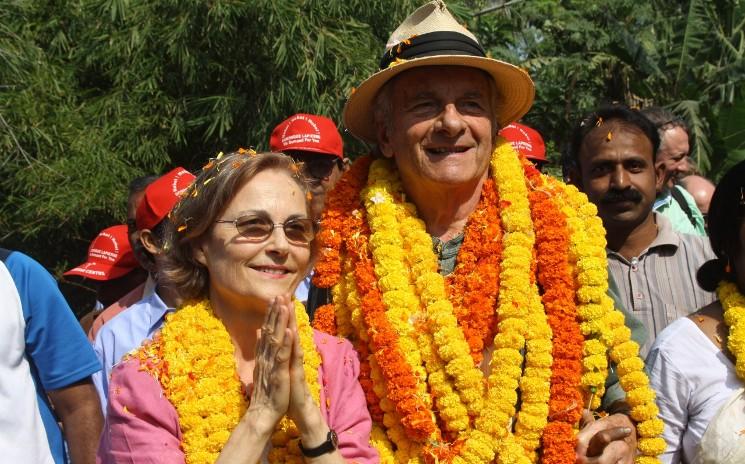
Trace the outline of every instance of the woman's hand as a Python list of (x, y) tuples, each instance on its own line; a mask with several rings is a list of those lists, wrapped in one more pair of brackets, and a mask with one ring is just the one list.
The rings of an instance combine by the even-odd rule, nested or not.
[(258, 463), (276, 425), (287, 412), (290, 398), (290, 360), (293, 350), (295, 334), (288, 326), (292, 311), (287, 298), (276, 298), (270, 303), (257, 344), (253, 379), (254, 383), (251, 395), (249, 408), (231, 434), (215, 464)]
[(314, 403), (307, 385), (304, 369), (304, 354), (300, 342), (296, 318), (294, 311), (291, 311), (289, 318), (289, 328), (295, 334), (293, 342), (293, 347), (289, 365), (290, 387), (290, 394), (288, 412), (288, 417), (300, 427), (300, 424), (305, 421), (307, 415), (310, 409), (319, 410)]
[(303, 445), (309, 449), (318, 446), (326, 440), (329, 429), (324, 420), (318, 407), (314, 402), (307, 385), (304, 368), (304, 354), (300, 342), (295, 314), (293, 310), (290, 315), (289, 326), (295, 335), (290, 364), (290, 397), (287, 415), (297, 426), (300, 432)]
[(260, 420), (261, 425), (266, 426), (272, 429), (287, 412), (290, 400), (291, 385), (290, 372), (290, 362), (296, 335), (289, 325), (290, 317), (294, 318), (294, 312), (288, 298), (284, 297), (276, 297), (270, 304), (262, 328), (256, 351), (256, 361), (253, 374), (254, 383), (249, 406), (246, 414)]

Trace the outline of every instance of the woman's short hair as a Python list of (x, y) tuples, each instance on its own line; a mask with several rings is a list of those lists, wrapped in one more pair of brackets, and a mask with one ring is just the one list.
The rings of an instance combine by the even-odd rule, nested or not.
[(717, 258), (702, 265), (697, 274), (697, 279), (702, 288), (711, 291), (715, 290), (721, 280), (735, 281), (735, 271), (745, 273), (745, 269), (734, 269), (732, 262), (744, 251), (740, 239), (740, 229), (745, 219), (745, 161), (741, 161), (728, 171), (719, 182), (712, 197), (708, 214), (709, 239), (713, 250)]
[[(261, 172), (272, 169), (287, 172), (306, 195), (306, 209), (310, 217), (312, 213), (308, 182), (302, 173), (302, 168), (287, 155), (269, 152), (258, 153), (252, 150), (241, 150), (224, 155), (219, 155), (208, 162), (169, 215), (170, 221), (166, 221), (165, 242), (164, 253), (158, 257), (159, 282), (173, 290), (180, 302), (194, 298), (204, 298), (208, 296), (209, 274), (207, 268), (195, 259), (193, 253), (195, 243), (209, 233), (216, 221), (241, 187)], [(311, 245), (311, 253), (315, 251), (315, 240)]]

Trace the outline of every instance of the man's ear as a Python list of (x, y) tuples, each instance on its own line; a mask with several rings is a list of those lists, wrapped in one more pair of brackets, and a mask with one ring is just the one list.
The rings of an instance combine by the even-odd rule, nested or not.
[(145, 250), (154, 255), (160, 254), (162, 252), (161, 243), (156, 237), (150, 229), (141, 229), (139, 232), (139, 238), (140, 242)]
[(384, 123), (377, 123), (376, 127), (378, 146), (379, 151), (384, 157), (389, 158), (393, 158), (394, 154), (391, 144), (389, 135), (388, 124)]
[(666, 183), (666, 171), (664, 163), (660, 162), (655, 164), (655, 183), (656, 191), (658, 194), (663, 191)]

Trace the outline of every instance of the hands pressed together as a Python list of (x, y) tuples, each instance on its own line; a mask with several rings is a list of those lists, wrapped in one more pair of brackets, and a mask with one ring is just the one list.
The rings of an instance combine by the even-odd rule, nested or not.
[(289, 296), (283, 295), (277, 297), (270, 303), (257, 345), (255, 366), (253, 376), (254, 383), (247, 414), (261, 414), (274, 426), (285, 414), (301, 428), (307, 421), (307, 414), (317, 409), (312, 400), (305, 378), (303, 367), (303, 352), (300, 345), (294, 306)]

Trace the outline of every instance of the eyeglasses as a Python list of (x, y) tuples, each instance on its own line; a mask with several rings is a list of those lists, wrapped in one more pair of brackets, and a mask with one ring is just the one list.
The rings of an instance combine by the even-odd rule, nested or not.
[(282, 223), (273, 223), (268, 217), (259, 215), (244, 215), (232, 220), (216, 220), (215, 223), (226, 223), (233, 224), (240, 235), (253, 242), (262, 242), (268, 239), (271, 235), (276, 227), (282, 227), (287, 241), (293, 244), (305, 245), (309, 243), (314, 239), (317, 229), (317, 224), (313, 220), (306, 218), (296, 218), (290, 219)]
[(310, 177), (317, 180), (321, 180), (330, 176), (335, 165), (339, 165), (340, 170), (343, 166), (342, 161), (334, 155), (316, 155), (318, 154), (309, 155), (304, 152), (290, 152), (288, 153), (296, 162), (304, 164), (303, 165), (304, 172)]

